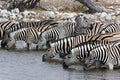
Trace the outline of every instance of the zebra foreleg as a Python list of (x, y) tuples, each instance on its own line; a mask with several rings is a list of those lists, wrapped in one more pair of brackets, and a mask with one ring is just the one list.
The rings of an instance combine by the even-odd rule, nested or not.
[(32, 48), (32, 43), (27, 43), (27, 50), (31, 50)]
[(114, 66), (112, 63), (108, 63), (108, 66), (109, 70), (113, 70)]

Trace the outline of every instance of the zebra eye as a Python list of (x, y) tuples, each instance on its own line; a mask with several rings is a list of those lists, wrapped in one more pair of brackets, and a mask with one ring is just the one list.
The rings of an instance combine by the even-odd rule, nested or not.
[(51, 49), (46, 50), (49, 52), (50, 50)]

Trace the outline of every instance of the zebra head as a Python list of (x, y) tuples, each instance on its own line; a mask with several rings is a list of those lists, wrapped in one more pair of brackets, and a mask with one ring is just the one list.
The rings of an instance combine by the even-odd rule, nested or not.
[(13, 33), (9, 33), (9, 36), (7, 42), (6, 48), (9, 49), (14, 46), (12, 45), (15, 45), (16, 41), (14, 37), (16, 32), (11, 32)]
[(55, 45), (56, 44), (52, 43), (51, 42), (50, 47), (47, 51), (42, 57), (42, 61), (48, 61), (52, 58), (57, 54), (55, 50)]
[(78, 52), (74, 49), (72, 49), (69, 55), (66, 56), (66, 58), (63, 63), (63, 68), (66, 69), (71, 65), (72, 65), (79, 61), (79, 57)]
[(76, 16), (75, 21), (77, 26), (80, 27), (87, 28), (91, 28), (91, 25), (88, 20), (85, 16), (81, 14), (81, 15)]
[(53, 50), (52, 49), (48, 49), (47, 52), (48, 53), (45, 53), (42, 57), (42, 61), (48, 61), (56, 55), (53, 55)]
[(4, 32), (3, 40), (1, 42), (1, 47), (4, 48), (5, 48), (6, 44), (7, 46), (7, 42), (8, 42), (10, 38), (10, 34), (5, 31)]
[(16, 41), (14, 40), (16, 39), (10, 39), (7, 43), (6, 48), (9, 49), (14, 46)]

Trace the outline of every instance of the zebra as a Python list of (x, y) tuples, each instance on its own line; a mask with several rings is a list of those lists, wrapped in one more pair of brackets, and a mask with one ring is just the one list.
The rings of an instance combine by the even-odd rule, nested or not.
[(43, 31), (47, 29), (47, 28), (51, 28), (56, 26), (59, 24), (53, 20), (41, 20), (43, 21), (29, 22), (19, 22), (19, 23), (12, 26), (12, 27), (8, 29), (4, 32), (5, 34), (3, 40), (1, 42), (1, 47), (5, 47), (6, 46), (8, 41), (10, 37), (9, 34), (13, 32), (15, 32), (20, 29), (25, 28), (33, 28), (31, 27), (39, 28), (37, 29), (41, 31), (42, 30)]
[(120, 24), (118, 23), (107, 23), (109, 24), (105, 23), (99, 22), (90, 23), (87, 18), (83, 15), (78, 15), (75, 19), (76, 22), (75, 31), (74, 33), (76, 37), (76, 35), (84, 34), (95, 35), (96, 34), (107, 33), (116, 32), (120, 32)]
[(102, 46), (101, 46), (90, 51), (89, 56), (86, 60), (85, 63), (87, 68), (90, 68), (94, 62), (96, 60), (101, 61), (104, 65), (108, 66), (109, 70), (113, 70), (113, 69), (116, 64), (119, 68), (120, 66), (120, 46), (105, 45), (104, 45)]
[(37, 44), (38, 40), (38, 36), (40, 35), (40, 32), (36, 31), (38, 30), (34, 28), (27, 28), (29, 29), (24, 28), (22, 29), (21, 29), (16, 32), (14, 32), (10, 33), (10, 37), (8, 42), (7, 43), (6, 48), (9, 49), (14, 45), (15, 45), (16, 41), (21, 40), (25, 41), (27, 45), (27, 49), (29, 49), (30, 51), (32, 43)]
[(18, 22), (10, 21), (3, 21), (5, 22), (0, 22), (0, 39), (3, 39), (5, 33), (4, 32), (5, 30), (10, 29), (13, 25), (17, 23)]
[(17, 40), (22, 40), (26, 42), (27, 43), (27, 47), (30, 51), (31, 47), (32, 42), (33, 43), (37, 44), (38, 42), (39, 36), (40, 34), (48, 29), (55, 27), (57, 27), (57, 25), (53, 25), (50, 24), (46, 25), (38, 27), (34, 28), (36, 27), (32, 28), (23, 28), (19, 30), (13, 32), (9, 34), (9, 38), (6, 47), (7, 45), (7, 49), (11, 48), (15, 43)]
[(107, 24), (106, 23), (98, 22), (90, 23), (90, 21), (88, 21), (88, 19), (83, 15), (78, 15), (77, 17), (76, 15), (75, 21), (76, 23), (75, 30), (74, 34), (75, 36), (83, 34), (95, 35), (96, 34), (103, 33), (105, 28), (106, 28)]
[(57, 27), (55, 27), (45, 31), (45, 32), (42, 33), (39, 39), (39, 47), (42, 48), (43, 48), (43, 46), (49, 45), (49, 42), (53, 42), (60, 39), (67, 37), (73, 36), (74, 34), (74, 29), (75, 23), (73, 22), (66, 22), (61, 24)]
[(113, 33), (99, 34), (91, 36), (87, 35), (81, 35), (74, 37), (70, 37), (62, 39), (52, 43), (50, 43), (50, 47), (46, 53), (42, 56), (42, 60), (45, 61), (49, 60), (55, 56), (55, 55), (59, 54), (61, 58), (62, 57), (63, 57), (69, 54), (71, 49), (80, 44), (84, 42), (91, 41), (95, 40), (93, 41), (99, 41), (104, 40), (112, 42), (115, 41), (120, 40), (120, 33), (115, 32), (117, 33)]
[(108, 24), (106, 28), (105, 27), (104, 32), (108, 33), (109, 31), (109, 33), (112, 32), (120, 32), (120, 24), (118, 23), (110, 23), (112, 24)]
[[(94, 49), (101, 46), (110, 44), (110, 45), (114, 46), (118, 45), (116, 46), (120, 45), (120, 41), (111, 42), (107, 41), (91, 41), (89, 42), (90, 41), (83, 43), (71, 49), (70, 53), (66, 58), (64, 61), (63, 66), (64, 69), (68, 68), (69, 66), (79, 61), (82, 62), (80, 61), (85, 62), (85, 59), (89, 57), (89, 52)], [(94, 66), (97, 67), (99, 67), (99, 65)]]

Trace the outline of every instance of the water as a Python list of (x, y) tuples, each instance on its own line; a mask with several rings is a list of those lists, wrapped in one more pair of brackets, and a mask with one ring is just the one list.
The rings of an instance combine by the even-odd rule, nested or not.
[(46, 52), (44, 51), (36, 51), (35, 49), (30, 51), (27, 51), (21, 43), (17, 43), (16, 49), (8, 50), (0, 49), (0, 80), (120, 80), (120, 69), (116, 69), (112, 71), (110, 71), (105, 69), (99, 70), (101, 69), (93, 70), (84, 71), (82, 66), (78, 65), (71, 66), (69, 69), (65, 70), (62, 67), (62, 60), (57, 57), (52, 60), (53, 61), (47, 62), (42, 62), (42, 55)]

